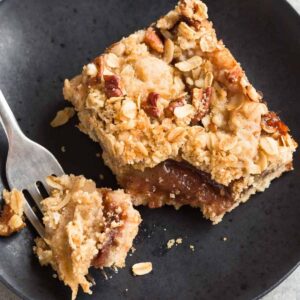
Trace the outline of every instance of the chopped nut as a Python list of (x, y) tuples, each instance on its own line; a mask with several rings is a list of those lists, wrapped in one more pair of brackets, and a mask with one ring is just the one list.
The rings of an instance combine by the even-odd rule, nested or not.
[(86, 74), (89, 76), (93, 77), (97, 76), (98, 72), (98, 70), (95, 64), (93, 63), (89, 63), (86, 67)]
[(209, 87), (204, 90), (202, 89), (194, 88), (192, 92), (192, 102), (194, 107), (196, 108), (197, 112), (196, 116), (193, 118), (192, 123), (195, 124), (199, 122), (209, 111), (210, 103), (211, 101), (212, 89), (213, 88)]
[(175, 64), (175, 67), (179, 69), (179, 70), (183, 72), (187, 72), (192, 70), (198, 67), (202, 64), (202, 58), (199, 56), (193, 56), (193, 57), (185, 61), (180, 62)]
[(114, 75), (104, 75), (104, 79), (105, 85), (104, 90), (105, 88), (105, 93), (108, 98), (115, 97), (119, 97), (123, 95), (120, 85), (120, 80), (118, 76)]
[(154, 50), (160, 53), (163, 53), (164, 51), (164, 47), (163, 43), (160, 38), (157, 34), (152, 27), (149, 27), (146, 32), (145, 35), (145, 40), (144, 40), (147, 45)]
[(104, 67), (104, 59), (102, 55), (97, 57), (93, 61), (96, 66), (98, 70), (98, 72), (94, 80), (90, 79), (89, 84), (93, 85), (101, 81), (103, 75)]
[(135, 102), (130, 99), (125, 99), (122, 103), (122, 109), (121, 107), (122, 114), (126, 117), (130, 119), (134, 119), (136, 117), (137, 111), (137, 107)]
[(142, 263), (137, 263), (132, 266), (132, 271), (134, 276), (138, 276), (145, 275), (151, 272), (152, 270), (152, 263), (150, 262), (140, 262)]
[(55, 117), (51, 122), (50, 125), (53, 127), (57, 127), (61, 126), (65, 124), (75, 115), (75, 111), (74, 108), (68, 107), (67, 107), (62, 110), (58, 111)]
[(282, 135), (286, 135), (288, 133), (289, 129), (280, 119), (276, 114), (275, 112), (269, 112), (269, 113), (262, 115), (261, 125), (263, 130), (268, 133), (273, 133), (277, 131)]
[(164, 52), (164, 61), (169, 64), (170, 63), (171, 63), (174, 57), (174, 44), (172, 40), (170, 39), (166, 39), (165, 43)]
[(183, 97), (181, 97), (177, 99), (171, 101), (167, 107), (165, 108), (164, 112), (166, 117), (170, 118), (173, 117), (174, 113), (174, 109), (177, 107), (183, 106), (185, 102)]
[(153, 118), (159, 117), (160, 113), (161, 113), (157, 105), (158, 99), (159, 101), (160, 96), (158, 93), (152, 92), (148, 95), (148, 96), (146, 101), (142, 103), (142, 106), (143, 110), (151, 117), (155, 117)]

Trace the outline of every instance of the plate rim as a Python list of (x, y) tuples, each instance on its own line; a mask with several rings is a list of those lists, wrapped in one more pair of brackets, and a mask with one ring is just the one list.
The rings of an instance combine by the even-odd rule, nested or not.
[[(285, 274), (275, 283), (262, 292), (258, 295), (251, 299), (253, 300), (257, 300), (261, 299), (272, 291), (291, 276), (299, 267), (300, 269), (300, 258), (299, 261)], [(32, 300), (21, 292), (18, 287), (13, 286), (3, 275), (4, 274), (0, 274), (0, 281), (3, 285), (7, 289), (18, 297), (23, 300)], [(297, 10), (289, 1), (290, 0), (280, 0), (283, 2), (287, 9), (300, 19), (300, 11)], [(0, 8), (5, 2), (0, 0), (0, 1)]]

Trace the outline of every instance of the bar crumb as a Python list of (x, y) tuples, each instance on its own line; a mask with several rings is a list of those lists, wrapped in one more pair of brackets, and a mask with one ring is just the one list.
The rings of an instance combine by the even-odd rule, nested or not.
[(142, 263), (137, 263), (132, 266), (132, 271), (134, 276), (140, 276), (148, 274), (152, 271), (153, 267), (151, 262), (140, 262)]
[(177, 238), (176, 241), (176, 245), (181, 244), (182, 244), (182, 238)]
[(174, 239), (170, 239), (167, 243), (167, 248), (170, 249), (174, 246), (175, 242), (175, 240)]

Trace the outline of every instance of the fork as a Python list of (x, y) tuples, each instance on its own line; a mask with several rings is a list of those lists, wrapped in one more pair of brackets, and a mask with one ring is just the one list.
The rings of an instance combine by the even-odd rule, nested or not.
[[(52, 175), (60, 176), (64, 174), (64, 172), (57, 160), (48, 150), (26, 137), (20, 128), (1, 90), (0, 91), (0, 121), (4, 128), (8, 141), (8, 151), (6, 163), (6, 176), (9, 187), (11, 189), (15, 188), (22, 191), (27, 191), (39, 209), (41, 210), (41, 205), (40, 203), (43, 198), (38, 186), (40, 182), (44, 187), (48, 194), (50, 194), (50, 188), (45, 180), (47, 176)], [(24, 209), (25, 215), (41, 237), (45, 239), (45, 232), (44, 227), (33, 210), (29, 202), (25, 198)]]

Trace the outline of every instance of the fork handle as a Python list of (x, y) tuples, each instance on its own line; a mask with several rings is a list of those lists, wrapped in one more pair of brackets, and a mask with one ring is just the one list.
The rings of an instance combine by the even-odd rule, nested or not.
[(1, 90), (0, 91), (0, 122), (1, 122), (3, 126), (9, 142), (14, 138), (18, 136), (22, 136), (24, 135), (18, 124), (16, 119), (7, 102)]

